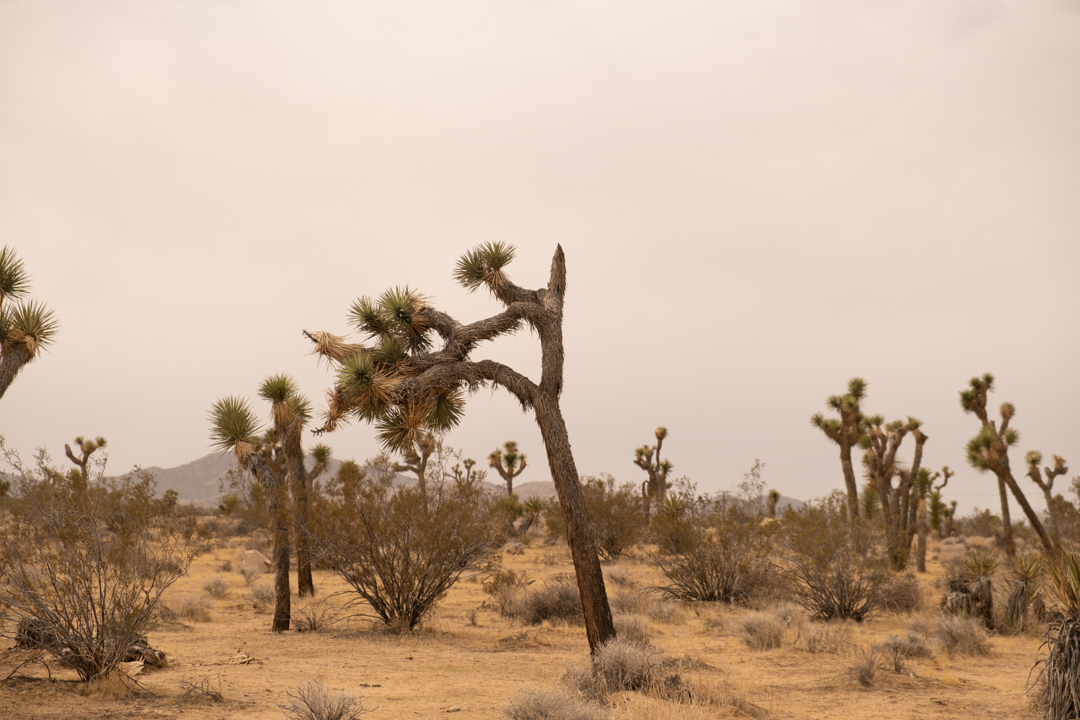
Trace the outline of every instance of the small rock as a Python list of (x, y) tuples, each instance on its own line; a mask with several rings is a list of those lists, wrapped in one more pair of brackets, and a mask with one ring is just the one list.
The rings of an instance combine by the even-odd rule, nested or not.
[(461, 708), (460, 707), (455, 705), (456, 706), (451, 706), (446, 712), (450, 713), (453, 712), (457, 712), (461, 710)]

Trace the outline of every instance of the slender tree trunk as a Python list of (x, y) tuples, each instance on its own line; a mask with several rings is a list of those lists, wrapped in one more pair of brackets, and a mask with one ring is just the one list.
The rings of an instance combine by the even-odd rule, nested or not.
[(1003, 533), (1003, 543), (1006, 556), (1011, 558), (1015, 556), (1015, 544), (1013, 536), (1007, 490), (1005, 480), (999, 474), (998, 479), (999, 493), (1002, 511)]
[(852, 463), (851, 450), (850, 446), (841, 443), (840, 448), (840, 454), (844, 478), (847, 491), (850, 516), (853, 523), (859, 516), (858, 489)]
[(917, 556), (917, 571), (921, 573), (926, 573), (926, 556), (928, 524), (926, 499), (920, 496), (917, 506), (917, 521), (916, 521), (918, 533)]
[(534, 408), (537, 422), (541, 431), (559, 500), (584, 612), (586, 631), (591, 652), (595, 654), (599, 647), (616, 636), (597, 550), (594, 529), (585, 509), (585, 503), (564, 420), (556, 400), (538, 391)]
[(2, 398), (8, 388), (23, 367), (31, 361), (32, 357), (29, 349), (24, 342), (15, 342), (10, 345), (7, 351), (0, 359), (0, 398)]
[(1055, 511), (1053, 496), (1051, 488), (1043, 488), (1043, 492), (1047, 510), (1048, 523), (1050, 527), (1050, 534), (1055, 547), (1060, 547), (1060, 536), (1057, 515)]
[(293, 524), (296, 550), (298, 591), (298, 596), (314, 596), (314, 590), (311, 566), (309, 523), (309, 496), (306, 470), (304, 466), (301, 438), (301, 424), (299, 419), (294, 419), (285, 430), (283, 441), (283, 448), (286, 459), (287, 475), (286, 481), (293, 494)]
[(273, 632), (283, 632), (289, 630), (291, 618), (291, 602), (289, 578), (290, 553), (286, 495), (285, 488), (264, 458), (257, 453), (251, 453), (250, 460), (254, 474), (267, 491), (267, 496), (272, 526), (273, 548), (273, 563), (275, 567), (275, 610), (271, 628)]
[[(1029, 522), (1038, 535), (1047, 553), (1052, 555), (1055, 551), (1055, 547), (1038, 516), (1028, 502), (1024, 494), (1006, 467), (1006, 473), (1004, 477), (1005, 482), (1020, 505)], [(1009, 538), (1011, 542), (1011, 527)], [(1012, 554), (1015, 555), (1015, 546)]]

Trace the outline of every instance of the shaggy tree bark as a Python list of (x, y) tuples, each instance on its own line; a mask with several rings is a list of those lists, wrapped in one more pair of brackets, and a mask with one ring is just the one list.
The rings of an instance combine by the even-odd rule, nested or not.
[[(332, 430), (353, 412), (379, 422), (383, 443), (399, 449), (417, 438), (434, 422), (452, 425), (461, 411), (460, 391), (495, 385), (509, 391), (526, 411), (532, 411), (542, 434), (566, 529), (584, 613), (587, 638), (592, 652), (616, 636), (597, 552), (594, 530), (585, 509), (583, 494), (559, 402), (563, 385), (564, 350), (562, 326), (566, 281), (565, 257), (560, 245), (556, 250), (547, 287), (531, 291), (512, 284), (503, 269), (513, 256), (512, 248), (492, 242), (463, 256), (455, 275), (466, 288), (486, 287), (506, 307), (502, 313), (466, 326), (429, 306), (421, 296), (408, 291), (385, 294), (377, 310), (364, 298), (353, 310), (359, 326), (381, 343), (373, 348), (349, 344), (328, 333), (307, 333), (318, 353), (340, 365), (338, 384), (331, 390), (324, 431)], [(505, 365), (489, 360), (472, 361), (468, 356), (478, 344), (518, 330), (524, 321), (538, 334), (541, 345), (541, 376), (538, 384)], [(436, 331), (443, 341), (442, 350), (428, 350), (428, 331)], [(401, 350), (407, 343), (418, 350), (405, 356)]]
[(272, 526), (273, 557), (272, 561), (275, 568), (275, 609), (271, 628), (273, 632), (283, 632), (289, 630), (291, 619), (291, 601), (289, 576), (290, 562), (289, 530), (284, 485), (266, 460), (258, 452), (251, 452), (245, 459), (256, 478), (266, 490)]
[(309, 479), (304, 463), (304, 457), (301, 440), (302, 417), (295, 417), (283, 428), (282, 449), (286, 465), (286, 483), (293, 491), (293, 520), (296, 548), (298, 596), (314, 596), (314, 590), (311, 563), (309, 521)]

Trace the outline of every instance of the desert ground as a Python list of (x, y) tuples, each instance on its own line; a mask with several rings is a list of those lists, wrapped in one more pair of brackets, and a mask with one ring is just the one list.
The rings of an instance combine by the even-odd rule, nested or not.
[[(394, 635), (364, 617), (346, 618), (315, 632), (270, 633), (270, 608), (253, 597), (273, 582), (271, 573), (248, 582), (233, 568), (243, 551), (258, 541), (235, 536), (196, 560), (190, 572), (166, 592), (165, 601), (178, 618), (162, 623), (148, 635), (151, 644), (167, 654), (169, 666), (140, 674), (135, 692), (116, 682), (86, 687), (53, 660), (26, 663), (26, 652), (7, 649), (0, 656), (0, 719), (190, 718), (197, 720), (282, 718), (289, 692), (310, 679), (362, 699), (372, 718), (409, 718), (451, 713), (460, 718), (500, 718), (511, 697), (524, 687), (554, 686), (567, 669), (585, 663), (589, 651), (583, 627), (562, 623), (527, 626), (500, 616), (476, 575), (463, 577), (416, 634)], [(869, 686), (862, 686), (850, 670), (873, 644), (936, 622), (942, 562), (953, 548), (931, 543), (928, 573), (920, 577), (924, 609), (912, 614), (882, 613), (862, 623), (823, 624), (796, 617), (788, 623), (780, 649), (752, 651), (738, 634), (739, 620), (754, 609), (715, 604), (666, 602), (646, 591), (660, 580), (640, 551), (604, 567), (614, 607), (636, 607), (651, 644), (687, 679), (712, 688), (733, 701), (710, 706), (665, 702), (633, 692), (615, 693), (606, 709), (613, 718), (637, 719), (729, 717), (824, 718), (1035, 718), (1026, 689), (1031, 666), (1042, 656), (1036, 635), (993, 636), (989, 656), (949, 655), (937, 646), (929, 658), (909, 660), (900, 672), (882, 665)], [(547, 545), (539, 538), (503, 558), (504, 566), (539, 583), (573, 572), (566, 545)], [(344, 582), (330, 571), (315, 571), (316, 598), (293, 599), (294, 621), (312, 603), (339, 608), (347, 599)], [(838, 643), (811, 653), (805, 637), (824, 628)], [(203, 587), (218, 577), (227, 585), (223, 596), (214, 598)], [(645, 601), (625, 602), (645, 592)]]

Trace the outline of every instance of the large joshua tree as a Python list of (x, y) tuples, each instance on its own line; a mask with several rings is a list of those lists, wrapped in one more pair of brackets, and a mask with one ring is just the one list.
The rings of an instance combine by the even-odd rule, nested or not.
[(289, 526), (287, 512), (287, 494), (281, 477), (260, 451), (261, 444), (259, 424), (248, 401), (231, 395), (215, 402), (210, 411), (212, 445), (225, 452), (231, 451), (241, 467), (249, 470), (266, 491), (272, 525), (273, 559), (275, 570), (275, 609), (272, 624), (272, 632), (283, 632), (289, 629), (291, 617), (291, 603), (289, 583)]
[(853, 521), (859, 516), (858, 488), (852, 461), (852, 449), (858, 445), (864, 433), (865, 421), (860, 410), (860, 403), (865, 395), (867, 384), (862, 378), (856, 377), (848, 381), (848, 392), (843, 395), (833, 395), (827, 401), (827, 405), (838, 413), (839, 418), (826, 418), (821, 412), (812, 416), (811, 423), (820, 430), (839, 447), (843, 474), (847, 491), (849, 512)]
[[(879, 496), (885, 525), (889, 558), (894, 569), (904, 569), (910, 552), (911, 542), (917, 528), (917, 492), (923, 449), (928, 437), (921, 430), (921, 421), (910, 417), (905, 421), (898, 420), (885, 424), (881, 415), (865, 419), (865, 433), (860, 439), (860, 446), (866, 451), (863, 460), (868, 477), (872, 479)], [(910, 433), (915, 440), (914, 456), (909, 468), (901, 468), (897, 455), (904, 439)]]
[(258, 395), (271, 403), (271, 417), (276, 438), (279, 444), (284, 467), (284, 479), (292, 494), (294, 541), (297, 569), (298, 596), (314, 596), (311, 560), (309, 524), (309, 477), (305, 467), (302, 443), (302, 429), (310, 418), (311, 410), (309, 401), (300, 394), (295, 381), (286, 374), (276, 374), (266, 378), (260, 386)]
[(1061, 456), (1053, 455), (1054, 467), (1045, 466), (1045, 481), (1039, 467), (1043, 458), (1041, 452), (1033, 450), (1027, 453), (1025, 458), (1028, 464), (1028, 476), (1037, 484), (1044, 494), (1051, 535), (1056, 546), (1060, 548), (1060, 538), (1058, 518), (1055, 509), (1056, 503), (1054, 503), (1052, 489), (1055, 478), (1068, 472), (1065, 459)]
[(511, 440), (504, 443), (502, 448), (494, 450), (489, 456), (489, 465), (497, 471), (506, 484), (508, 497), (513, 495), (513, 484), (514, 478), (520, 475), (525, 469), (527, 465), (527, 458), (525, 454), (519, 452), (516, 441)]
[(634, 463), (647, 472), (647, 480), (643, 483), (642, 492), (646, 523), (650, 521), (654, 509), (658, 509), (663, 505), (666, 495), (668, 475), (673, 468), (673, 464), (666, 460), (662, 461), (660, 457), (663, 441), (667, 438), (668, 430), (662, 426), (653, 431), (657, 442), (654, 446), (645, 445), (635, 450)]
[(999, 429), (995, 420), (990, 420), (987, 411), (987, 394), (993, 390), (994, 378), (988, 373), (981, 377), (975, 377), (970, 380), (968, 388), (960, 392), (961, 405), (965, 412), (975, 414), (981, 423), (981, 429), (968, 443), (966, 449), (967, 461), (980, 472), (991, 471), (997, 476), (1001, 501), (1005, 551), (1010, 558), (1016, 555), (1009, 513), (1007, 487), (1020, 505), (1032, 527), (1038, 535), (1046, 551), (1052, 554), (1054, 546), (1037, 514), (1033, 510), (1012, 474), (1007, 450), (1019, 442), (1019, 432), (1008, 425), (1015, 414), (1015, 407), (1007, 401), (1000, 406), (1001, 425)]
[(21, 260), (16, 256), (13, 248), (6, 246), (0, 249), (0, 399), (22, 369), (37, 357), (55, 340), (58, 324), (52, 311), (42, 304), (32, 300), (24, 301), (30, 290), (30, 280)]
[[(352, 344), (326, 332), (305, 333), (315, 344), (315, 351), (338, 367), (337, 382), (330, 391), (323, 430), (328, 432), (352, 417), (376, 424), (379, 441), (389, 450), (403, 451), (429, 430), (443, 431), (459, 423), (463, 410), (463, 392), (496, 386), (509, 392), (526, 412), (532, 412), (540, 429), (561, 508), (576, 573), (591, 652), (616, 636), (600, 567), (594, 531), (585, 508), (584, 498), (559, 401), (563, 387), (564, 350), (562, 324), (566, 287), (566, 263), (561, 245), (556, 249), (547, 286), (533, 290), (516, 286), (505, 272), (515, 253), (514, 247), (494, 241), (474, 248), (459, 259), (454, 275), (459, 284), (472, 291), (485, 287), (504, 307), (502, 313), (465, 325), (430, 305), (424, 296), (407, 288), (387, 291), (377, 301), (362, 297), (351, 309), (351, 324), (372, 341), (371, 345)], [(479, 344), (519, 330), (525, 324), (538, 334), (541, 345), (541, 375), (538, 383), (507, 366), (490, 359), (474, 360), (469, 356)], [(435, 336), (442, 340), (441, 348), (434, 348)]]

